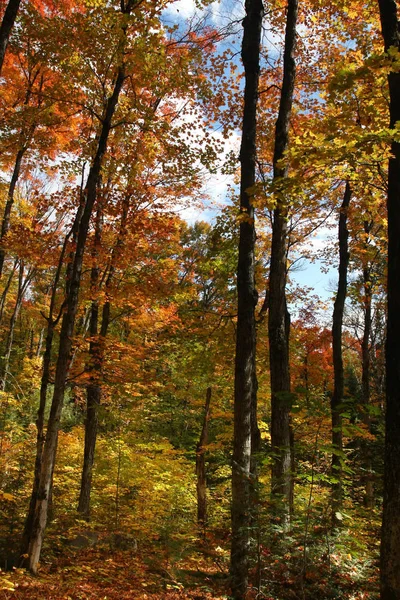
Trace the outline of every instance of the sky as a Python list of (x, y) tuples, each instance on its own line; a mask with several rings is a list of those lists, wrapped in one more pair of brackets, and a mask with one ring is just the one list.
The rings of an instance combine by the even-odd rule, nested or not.
[[(244, 16), (244, 3), (238, 0), (215, 0), (201, 11), (197, 8), (194, 0), (177, 0), (170, 3), (164, 13), (163, 18), (167, 24), (178, 23), (183, 27), (191, 20), (204, 16), (208, 24), (218, 29), (224, 28), (233, 21), (237, 21), (237, 33), (226, 41), (238, 52), (236, 60), (240, 70), (240, 57), (241, 31), (240, 21)], [(231, 202), (227, 190), (234, 185), (232, 176), (223, 175), (220, 171), (215, 174), (205, 176), (204, 190), (211, 200), (202, 208), (191, 206), (179, 210), (179, 215), (191, 224), (198, 220), (205, 220), (211, 222), (217, 215), (222, 207)], [(318, 260), (312, 262), (305, 258), (299, 261), (299, 265), (291, 274), (292, 284), (310, 287), (322, 300), (327, 302), (332, 299), (337, 279), (337, 270), (332, 267), (326, 272), (325, 264)], [(228, 141), (223, 139), (221, 134), (217, 129), (209, 132), (214, 138), (223, 143), (223, 151), (221, 157), (222, 164), (226, 155), (232, 150), (239, 155), (240, 142), (241, 136), (240, 131), (233, 131)], [(307, 242), (307, 249), (316, 251), (327, 244), (329, 236), (332, 237), (332, 229), (320, 229), (316, 236)], [(271, 54), (277, 55), (281, 48), (281, 39), (265, 29), (264, 34), (263, 44), (269, 48)], [(194, 116), (182, 115), (182, 121), (189, 119), (197, 121), (199, 133), (204, 129), (200, 116)]]

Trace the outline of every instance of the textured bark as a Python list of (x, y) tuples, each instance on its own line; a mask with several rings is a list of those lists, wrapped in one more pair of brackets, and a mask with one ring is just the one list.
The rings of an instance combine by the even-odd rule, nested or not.
[(45, 349), (42, 361), (42, 372), (39, 404), (36, 422), (37, 433), (36, 444), (36, 452), (33, 485), (27, 517), (25, 521), (20, 550), (21, 562), (21, 566), (28, 566), (25, 557), (28, 553), (30, 538), (34, 521), (35, 509), (39, 488), (43, 449), (45, 441), (45, 412), (47, 400), (47, 393), (50, 380), (51, 354), (55, 328), (62, 314), (62, 307), (57, 317), (54, 316), (58, 286), (62, 270), (68, 242), (71, 236), (75, 240), (78, 230), (82, 209), (82, 204), (78, 211), (73, 225), (69, 233), (66, 235), (59, 259), (58, 264), (53, 283), (49, 310), (49, 314), (47, 318), (47, 330), (45, 344)]
[(108, 138), (111, 128), (111, 124), (125, 76), (122, 65), (118, 70), (112, 96), (108, 99), (98, 143), (97, 151), (90, 169), (85, 190), (86, 201), (79, 227), (76, 248), (72, 270), (68, 286), (68, 293), (61, 327), (58, 357), (56, 367), (53, 398), (42, 457), (42, 462), (39, 487), (35, 510), (35, 515), (31, 533), (28, 555), (28, 565), (31, 572), (36, 573), (40, 555), (47, 518), (48, 504), (57, 445), (59, 426), (63, 404), (67, 377), (70, 363), (73, 333), (77, 309), (83, 259), (90, 220), (96, 198), (100, 176), (103, 157), (106, 151)]
[(1, 72), (8, 42), (15, 20), (17, 16), (21, 0), (9, 0), (8, 4), (5, 11), (0, 29), (0, 75)]
[(240, 204), (241, 216), (239, 238), (239, 252), (237, 276), (238, 310), (235, 367), (233, 466), (232, 471), (232, 530), (231, 553), (231, 587), (234, 600), (244, 599), (247, 590), (248, 576), (250, 505), (251, 440), (257, 389), (255, 360), (256, 348), (255, 307), (257, 303), (257, 294), (255, 286), (254, 259), (255, 234), (254, 217), (254, 209), (249, 191), (255, 184), (256, 154), (256, 119), (260, 65), (259, 61), (263, 5), (261, 0), (245, 0), (246, 15), (243, 24), (242, 60), (245, 72), (244, 106), (240, 155), (241, 171), (240, 194)]
[(211, 387), (207, 387), (206, 399), (202, 429), (196, 451), (196, 464), (197, 486), (197, 522), (200, 529), (205, 530), (207, 522), (207, 499), (206, 494), (207, 490), (206, 479), (206, 471), (205, 456), (206, 446), (208, 442), (208, 424), (210, 417)]
[[(369, 412), (370, 400), (370, 367), (371, 363), (370, 350), (370, 343), (372, 323), (372, 293), (371, 266), (367, 264), (363, 266), (363, 278), (364, 298), (363, 302), (364, 314), (364, 327), (361, 347), (362, 355), (362, 389), (363, 421), (370, 433), (371, 431), (371, 420)], [(373, 508), (374, 504), (374, 488), (372, 462), (373, 457), (371, 445), (368, 441), (362, 445), (362, 455), (363, 467), (365, 474), (365, 490), (364, 503), (367, 508)], [(368, 238), (371, 229), (371, 225), (368, 221), (364, 221), (364, 232)]]
[[(92, 478), (97, 437), (98, 417), (98, 408), (101, 402), (102, 388), (102, 377), (105, 343), (110, 322), (110, 313), (111, 309), (110, 296), (111, 288), (116, 267), (116, 262), (122, 251), (126, 234), (130, 201), (130, 197), (128, 194), (123, 201), (120, 227), (116, 243), (111, 256), (110, 266), (105, 286), (106, 298), (102, 311), (100, 331), (98, 334), (99, 306), (97, 301), (92, 302), (90, 322), (90, 333), (91, 341), (89, 351), (89, 370), (91, 374), (91, 380), (87, 390), (87, 413), (85, 427), (85, 436), (84, 459), (83, 463), (78, 511), (88, 520), (90, 519), (90, 500), (92, 485)], [(98, 267), (94, 266), (91, 273), (91, 282), (93, 291), (98, 285), (99, 275)], [(98, 223), (97, 243), (100, 243), (100, 221)]]
[(334, 524), (339, 524), (340, 520), (336, 519), (336, 513), (341, 510), (342, 500), (342, 463), (343, 459), (342, 418), (341, 414), (344, 394), (344, 372), (342, 352), (342, 333), (344, 309), (347, 292), (347, 279), (349, 259), (347, 219), (349, 205), (351, 197), (351, 190), (350, 185), (347, 181), (342, 204), (340, 209), (338, 233), (339, 249), (339, 279), (333, 313), (332, 340), (334, 377), (334, 388), (331, 400), (332, 438), (332, 474), (336, 481), (332, 483), (332, 511)]
[(92, 258), (93, 264), (91, 271), (91, 288), (93, 299), (91, 305), (89, 332), (90, 336), (88, 374), (89, 372), (89, 383), (87, 387), (87, 409), (85, 427), (85, 437), (84, 454), (78, 510), (86, 520), (90, 519), (90, 499), (96, 440), (98, 424), (98, 409), (101, 399), (101, 386), (100, 381), (102, 366), (102, 358), (101, 341), (98, 337), (99, 305), (98, 298), (100, 270), (98, 264), (98, 250), (101, 243), (102, 221), (102, 208), (98, 206)]
[[(78, 510), (86, 520), (90, 520), (90, 500), (92, 485), (92, 479), (98, 423), (98, 410), (101, 400), (101, 386), (93, 380), (88, 386), (87, 391), (87, 410), (85, 430), (84, 460), (83, 464)], [(92, 323), (95, 318), (94, 316), (95, 310), (92, 311)]]
[(275, 143), (273, 163), (274, 170), (273, 179), (278, 200), (273, 216), (271, 257), (269, 283), (269, 306), (268, 321), (271, 385), (271, 442), (273, 455), (271, 489), (273, 504), (282, 524), (287, 525), (290, 519), (291, 501), (293, 490), (292, 477), (290, 407), (291, 407), (289, 360), (289, 341), (290, 319), (287, 308), (286, 295), (288, 236), (288, 205), (286, 201), (283, 186), (287, 175), (288, 167), (285, 163), (285, 156), (289, 143), (289, 128), (292, 109), (296, 70), (294, 55), (296, 44), (296, 29), (298, 9), (298, 0), (288, 0), (284, 52), (283, 78), (278, 117), (275, 130)]
[[(383, 512), (383, 519), (381, 539), (381, 600), (400, 600), (400, 443), (400, 272), (400, 143), (392, 142), (392, 156), (389, 161), (387, 206), (388, 210), (388, 275), (387, 284), (388, 306), (386, 349), (386, 425)], [(395, 0), (379, 0), (379, 4), (383, 37), (386, 52), (391, 46), (400, 51), (400, 24)], [(394, 127), (400, 119), (400, 74), (397, 69), (389, 73), (388, 79), (390, 98), (390, 127)]]

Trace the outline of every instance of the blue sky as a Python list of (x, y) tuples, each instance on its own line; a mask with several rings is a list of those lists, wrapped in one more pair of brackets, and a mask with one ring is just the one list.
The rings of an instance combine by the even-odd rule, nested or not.
[[(216, 0), (200, 11), (196, 7), (195, 0), (177, 0), (169, 5), (164, 13), (165, 22), (169, 24), (178, 23), (184, 28), (191, 20), (195, 21), (200, 18), (204, 18), (208, 24), (219, 29), (225, 27), (233, 21), (237, 21), (235, 28), (237, 33), (229, 38), (223, 45), (229, 44), (233, 51), (238, 53), (235, 60), (240, 70), (240, 50), (242, 29), (240, 22), (244, 15), (244, 7), (242, 2), (234, 0)], [(191, 206), (179, 209), (179, 214), (190, 223), (200, 220), (212, 221), (219, 212), (221, 207), (230, 203), (228, 195), (228, 187), (233, 185), (233, 178), (220, 172), (214, 175), (205, 174), (204, 190), (210, 201), (201, 209), (197, 206)], [(291, 279), (300, 285), (313, 288), (323, 301), (329, 302), (332, 298), (337, 279), (337, 272), (335, 268), (330, 268), (328, 272), (324, 272), (324, 264), (318, 260), (311, 262), (307, 259), (303, 259), (300, 263), (300, 267), (291, 273)], [(264, 34), (263, 44), (269, 48), (271, 55), (277, 56), (281, 50), (281, 39), (266, 28)], [(332, 234), (332, 230), (321, 230), (317, 233), (316, 237), (307, 242), (308, 248), (312, 247), (316, 251), (328, 243), (328, 236)], [(238, 155), (240, 144), (240, 131), (233, 131), (230, 139), (224, 142), (224, 150), (221, 159), (222, 163), (225, 154), (232, 150)], [(183, 120), (188, 119), (197, 119), (200, 132), (203, 127), (200, 112), (198, 116), (182, 116)], [(223, 137), (217, 128), (211, 134), (221, 141)]]

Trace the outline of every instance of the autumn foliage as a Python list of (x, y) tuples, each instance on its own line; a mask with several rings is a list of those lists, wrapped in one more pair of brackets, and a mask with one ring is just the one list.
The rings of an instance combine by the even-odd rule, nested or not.
[[(296, 43), (285, 45), (296, 64), (286, 125), (279, 134), (277, 119), (288, 68), (284, 60), (287, 2), (265, 0), (257, 82), (253, 86), (255, 138), (238, 156), (244, 104), (243, 64), (240, 59), (244, 7), (230, 0), (196, 2), (188, 17), (189, 2), (160, 0), (21, 0), (10, 27), (1, 28), (0, 41), (4, 46), (0, 91), (0, 599), (227, 598), (231, 588), (230, 544), (241, 544), (246, 554), (246, 585), (236, 598), (373, 600), (378, 598), (379, 535), (382, 509), (385, 384), (388, 165), (399, 142), (399, 122), (390, 122), (387, 76), (399, 72), (399, 49), (382, 45), (378, 3), (310, 0), (299, 4), (297, 18), (291, 24)], [(235, 350), (237, 371), (246, 366), (236, 342), (250, 327), (252, 332), (251, 419), (248, 430), (253, 450), (241, 467), (243, 393), (234, 390)], [(346, 285), (340, 343), (343, 370), (340, 397), (332, 349), (332, 312), (337, 293), (340, 235), (337, 227), (347, 221)], [(246, 326), (238, 314), (238, 260), (251, 262), (253, 311)], [(232, 468), (234, 472), (233, 506), (246, 469), (248, 511), (231, 526)], [(277, 349), (288, 359), (283, 388), (275, 376), (283, 362)], [(280, 273), (274, 250), (278, 226), (280, 235)], [(7, 26), (9, 3), (0, 3), (1, 18)], [(250, 299), (241, 297), (239, 269), (239, 306), (248, 310)], [(250, 159), (253, 177), (239, 179)], [(243, 251), (243, 231), (255, 247)], [(255, 65), (241, 51), (247, 69)]]

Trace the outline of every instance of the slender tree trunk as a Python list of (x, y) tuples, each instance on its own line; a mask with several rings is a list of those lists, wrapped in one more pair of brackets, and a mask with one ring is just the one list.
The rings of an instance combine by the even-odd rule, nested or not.
[(331, 400), (332, 438), (332, 474), (335, 480), (332, 484), (332, 502), (333, 524), (339, 525), (340, 521), (335, 514), (341, 510), (342, 500), (342, 473), (343, 451), (342, 428), (342, 406), (344, 394), (344, 374), (342, 350), (342, 333), (344, 309), (347, 291), (347, 277), (349, 260), (347, 218), (351, 194), (350, 185), (347, 181), (342, 204), (340, 209), (338, 235), (339, 247), (339, 279), (333, 314), (332, 339), (334, 376), (334, 388)]
[(364, 325), (363, 336), (361, 345), (362, 357), (362, 400), (365, 409), (369, 407), (370, 399), (370, 343), (372, 320), (372, 289), (370, 268), (366, 265), (363, 269), (364, 307)]
[[(387, 283), (388, 307), (386, 349), (386, 421), (383, 518), (381, 544), (381, 600), (400, 600), (400, 459), (400, 342), (400, 172), (400, 143), (392, 142), (392, 156), (389, 160), (388, 187), (387, 205), (388, 209), (388, 278)], [(400, 51), (400, 24), (397, 11), (397, 2), (393, 0), (379, 0), (379, 4), (385, 51), (392, 47)], [(400, 121), (400, 74), (397, 68), (388, 75), (390, 99), (390, 127), (394, 128), (396, 123)]]
[(36, 347), (35, 353), (35, 357), (38, 358), (39, 358), (42, 352), (42, 348), (44, 335), (44, 328), (42, 328), (40, 329), (39, 338)]
[(78, 510), (86, 520), (90, 520), (90, 499), (94, 459), (98, 422), (98, 409), (101, 399), (101, 386), (100, 381), (102, 366), (102, 360), (101, 341), (98, 337), (99, 303), (98, 298), (100, 270), (98, 264), (98, 252), (101, 241), (102, 219), (102, 207), (99, 206), (97, 212), (95, 235), (92, 255), (93, 265), (91, 271), (91, 291), (93, 297), (91, 307), (89, 331), (90, 331), (89, 361), (88, 369), (90, 381), (87, 388), (87, 410), (85, 426), (85, 435), (84, 456)]
[(288, 0), (284, 52), (283, 78), (278, 117), (275, 132), (275, 145), (273, 163), (274, 170), (273, 177), (278, 200), (273, 216), (271, 257), (269, 283), (269, 307), (268, 320), (271, 387), (271, 441), (273, 457), (271, 487), (273, 503), (276, 515), (284, 527), (289, 525), (290, 519), (292, 490), (291, 427), (290, 417), (291, 399), (289, 361), (289, 341), (290, 319), (287, 308), (286, 293), (288, 238), (288, 205), (285, 197), (284, 186), (289, 166), (283, 163), (289, 143), (289, 128), (292, 109), (296, 71), (296, 67), (294, 58), (296, 43), (296, 29), (298, 9), (298, 0)]
[(11, 212), (14, 202), (15, 191), (21, 168), (22, 159), (27, 148), (23, 148), (18, 151), (15, 162), (13, 173), (9, 187), (6, 204), (4, 210), (0, 236), (0, 278), (2, 275), (6, 253), (4, 247), (4, 239), (10, 228), (10, 222)]
[[(111, 307), (110, 298), (111, 287), (116, 267), (116, 262), (122, 250), (126, 234), (127, 224), (130, 202), (130, 198), (128, 194), (124, 199), (122, 206), (121, 221), (117, 241), (111, 255), (110, 267), (105, 286), (106, 300), (103, 306), (100, 331), (100, 335), (98, 337), (98, 317), (99, 307), (97, 301), (93, 302), (90, 322), (91, 340), (89, 352), (92, 375), (92, 380), (87, 389), (87, 413), (85, 427), (85, 446), (78, 511), (88, 519), (90, 518), (90, 500), (92, 484), (92, 477), (97, 436), (98, 416), (98, 408), (100, 404), (102, 391), (101, 386), (101, 381), (104, 357), (105, 340), (109, 329)], [(92, 271), (92, 289), (98, 285), (99, 273), (96, 266)], [(98, 243), (100, 243), (100, 233), (98, 233)]]
[(36, 448), (36, 453), (33, 484), (28, 513), (25, 521), (20, 550), (21, 562), (21, 566), (25, 566), (26, 561), (25, 558), (28, 553), (30, 538), (32, 531), (34, 519), (36, 503), (38, 495), (43, 450), (45, 441), (45, 412), (47, 400), (47, 392), (50, 379), (51, 355), (55, 328), (62, 315), (63, 309), (63, 305), (57, 317), (54, 317), (58, 286), (63, 266), (67, 245), (71, 235), (75, 241), (82, 211), (82, 204), (78, 210), (74, 223), (69, 233), (66, 235), (60, 255), (52, 289), (49, 311), (47, 330), (45, 344), (45, 349), (42, 361), (42, 372), (39, 404), (36, 422), (37, 431)]
[[(364, 305), (364, 327), (361, 347), (362, 353), (362, 388), (363, 422), (371, 434), (371, 420), (369, 411), (370, 403), (370, 366), (371, 362), (370, 353), (370, 343), (372, 323), (372, 292), (371, 269), (370, 265), (365, 265), (363, 269)], [(367, 508), (373, 508), (374, 504), (374, 490), (372, 460), (373, 456), (370, 442), (368, 440), (363, 446), (363, 464), (365, 475), (365, 490), (364, 503)], [(370, 234), (370, 223), (364, 222), (364, 230), (366, 235)]]
[(108, 99), (96, 154), (89, 173), (85, 191), (86, 202), (80, 222), (72, 272), (68, 287), (69, 291), (66, 301), (66, 310), (63, 316), (60, 337), (59, 350), (56, 368), (53, 398), (48, 424), (46, 438), (42, 456), (42, 463), (38, 495), (35, 510), (35, 515), (30, 538), (28, 564), (31, 571), (36, 574), (47, 520), (48, 503), (56, 452), (59, 426), (64, 398), (67, 375), (69, 368), (73, 333), (77, 308), (83, 260), (90, 220), (96, 198), (97, 188), (99, 182), (103, 157), (105, 153), (112, 120), (125, 77), (123, 65), (119, 68), (112, 96)]
[(19, 262), (19, 259), (15, 259), (13, 266), (9, 275), (5, 286), (0, 299), (0, 325), (3, 319), (4, 310), (5, 308), (7, 295), (13, 279), (14, 277), (15, 272)]
[(15, 328), (16, 322), (22, 305), (22, 301), (32, 276), (32, 271), (29, 270), (24, 280), (24, 266), (23, 262), (20, 262), (20, 266), (18, 286), (17, 296), (9, 327), (4, 354), (2, 361), (0, 380), (0, 391), (5, 391), (6, 387), (7, 376), (9, 371), (9, 365), (14, 338)]
[[(98, 422), (98, 410), (101, 400), (101, 387), (96, 378), (95, 372), (99, 370), (99, 365), (92, 369), (92, 381), (87, 388), (87, 411), (85, 427), (84, 461), (83, 464), (78, 511), (86, 520), (90, 520), (90, 499), (92, 484), (92, 479), (97, 432)], [(97, 317), (95, 316), (96, 310), (92, 305), (91, 327)], [(90, 355), (94, 356), (93, 348)]]
[(5, 11), (0, 29), (0, 75), (1, 73), (3, 64), (6, 50), (8, 43), (9, 38), (20, 6), (21, 0), (9, 0), (8, 4)]
[(250, 190), (255, 184), (256, 152), (256, 119), (260, 65), (259, 61), (263, 5), (261, 0), (245, 0), (246, 15), (243, 24), (242, 58), (245, 74), (244, 106), (240, 158), (241, 163), (239, 252), (237, 278), (238, 302), (238, 311), (235, 370), (234, 415), (233, 463), (232, 472), (232, 530), (231, 553), (231, 587), (234, 600), (244, 599), (248, 584), (250, 506), (250, 491), (252, 424), (254, 417), (256, 398), (256, 342), (255, 309), (257, 302), (257, 294), (255, 286), (254, 257), (255, 235), (254, 212)]
[(206, 398), (202, 429), (196, 451), (196, 464), (197, 486), (197, 524), (204, 533), (207, 522), (207, 499), (206, 494), (207, 490), (206, 481), (206, 471), (205, 458), (206, 446), (208, 442), (208, 424), (210, 417), (211, 387), (207, 387)]
[(251, 483), (249, 493), (250, 491), (250, 526), (253, 532), (259, 531), (259, 500), (258, 477), (258, 465), (260, 457), (261, 435), (258, 425), (257, 406), (257, 401), (258, 383), (256, 373), (254, 369), (253, 398), (251, 410), (251, 452), (250, 471)]

